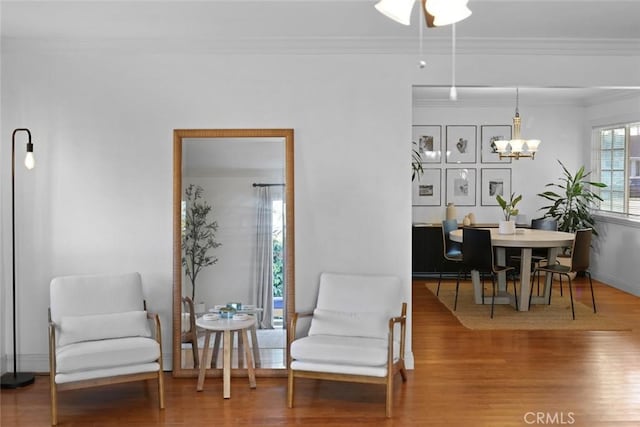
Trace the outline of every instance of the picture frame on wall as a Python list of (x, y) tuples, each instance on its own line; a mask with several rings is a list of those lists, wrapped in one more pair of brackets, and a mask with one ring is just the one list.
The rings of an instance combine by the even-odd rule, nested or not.
[(511, 163), (511, 158), (506, 158), (500, 159), (495, 142), (497, 140), (510, 140), (512, 137), (512, 125), (481, 125), (481, 163)]
[(446, 125), (446, 163), (476, 163), (477, 159), (476, 153), (477, 151), (477, 126), (473, 125)]
[(450, 168), (446, 170), (446, 204), (453, 203), (458, 206), (476, 206), (476, 184), (477, 180), (475, 168)]
[(442, 151), (442, 126), (438, 125), (414, 125), (412, 128), (412, 141), (417, 142), (417, 148), (420, 152), (423, 163), (441, 163)]
[(423, 163), (423, 168), (424, 172), (419, 179), (415, 179), (412, 183), (413, 190), (412, 201), (413, 206), (441, 206), (441, 180), (442, 172), (440, 168), (429, 168)]
[(511, 193), (511, 169), (507, 168), (483, 168), (481, 171), (481, 206), (499, 206), (495, 196), (499, 195), (508, 200)]

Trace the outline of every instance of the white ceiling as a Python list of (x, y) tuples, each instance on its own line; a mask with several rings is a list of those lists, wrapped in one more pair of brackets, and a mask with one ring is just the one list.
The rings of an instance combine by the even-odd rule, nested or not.
[[(73, 40), (138, 41), (177, 48), (189, 46), (212, 49), (234, 49), (250, 46), (261, 49), (294, 48), (312, 50), (349, 48), (371, 51), (415, 51), (418, 33), (419, 6), (414, 7), (413, 24), (407, 27), (390, 20), (374, 10), (375, 0), (253, 0), (157, 1), (144, 0), (122, 1), (63, 1), (1, 0), (1, 35), (4, 39), (41, 40), (69, 42)], [(474, 15), (456, 25), (459, 51), (515, 50), (550, 51), (571, 54), (578, 52), (640, 52), (640, 0), (470, 0), (469, 5)], [(424, 29), (424, 42), (427, 50), (434, 51), (445, 49), (450, 43), (450, 27)]]
[[(202, 0), (198, 1), (110, 0), (59, 1), (55, 0), (0, 0), (0, 34), (3, 48), (39, 47), (47, 50), (113, 48), (123, 49), (234, 52), (345, 53), (416, 53), (422, 16), (420, 6), (414, 6), (412, 26), (403, 26), (383, 16), (373, 7), (377, 0)], [(640, 55), (640, 0), (469, 0), (472, 16), (456, 25), (458, 53), (516, 53), (576, 55)], [(592, 99), (612, 96), (610, 89), (587, 89), (549, 88), (541, 92), (539, 88), (521, 88), (522, 97), (530, 101), (538, 96), (562, 98), (566, 102), (588, 104)], [(451, 26), (439, 28), (422, 28), (425, 55), (450, 52)], [(480, 97), (504, 100), (513, 99), (513, 88), (459, 88), (459, 98), (468, 100)], [(414, 99), (435, 101), (448, 98), (448, 88), (414, 88)]]

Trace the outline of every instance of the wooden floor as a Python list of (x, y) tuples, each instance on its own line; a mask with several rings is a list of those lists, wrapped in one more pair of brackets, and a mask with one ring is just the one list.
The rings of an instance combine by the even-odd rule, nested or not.
[[(286, 378), (258, 378), (257, 388), (250, 391), (246, 378), (232, 378), (232, 399), (224, 400), (221, 395), (221, 378), (207, 378), (203, 392), (195, 392), (195, 379), (174, 379), (166, 373), (166, 410), (157, 410), (157, 395), (153, 384), (136, 383), (60, 393), (60, 426), (211, 426), (226, 425), (391, 426), (484, 426), (569, 425), (595, 427), (640, 426), (640, 334), (638, 330), (615, 332), (553, 331), (471, 331), (463, 328), (424, 286), (424, 282), (415, 281), (413, 296), (413, 348), (416, 369), (409, 372), (408, 383), (402, 384), (398, 377), (395, 387), (394, 418), (388, 421), (384, 416), (384, 386), (298, 380), (295, 409), (286, 408)], [(34, 386), (12, 391), (2, 390), (0, 425), (4, 426), (49, 426), (48, 376), (39, 376)], [(596, 295), (599, 311), (636, 320), (640, 318), (640, 299), (600, 284), (596, 284)], [(588, 287), (585, 292), (583, 279), (579, 279), (577, 295), (587, 304), (591, 303)]]

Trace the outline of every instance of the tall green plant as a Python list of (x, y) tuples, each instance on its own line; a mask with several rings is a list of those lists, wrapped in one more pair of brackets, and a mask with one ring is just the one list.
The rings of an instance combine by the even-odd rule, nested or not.
[(563, 163), (558, 160), (563, 170), (563, 174), (558, 183), (550, 183), (545, 185), (557, 191), (549, 190), (537, 195), (553, 203), (543, 207), (539, 210), (547, 210), (543, 217), (557, 219), (559, 231), (573, 232), (579, 229), (592, 228), (594, 236), (598, 234), (595, 227), (595, 221), (590, 209), (595, 205), (596, 200), (603, 201), (599, 195), (591, 191), (591, 187), (604, 188), (607, 184), (586, 180), (592, 172), (585, 172), (584, 166), (580, 167), (575, 174), (570, 173)]
[[(422, 159), (420, 151), (414, 147), (412, 147), (412, 164), (411, 162), (412, 170), (412, 182), (417, 178), (419, 180), (424, 171), (422, 164)], [(413, 146), (417, 146), (417, 143), (414, 141), (412, 141)]]
[(218, 225), (216, 221), (210, 220), (208, 217), (212, 210), (212, 206), (203, 200), (201, 201), (203, 191), (202, 187), (191, 184), (185, 189), (186, 201), (186, 207), (183, 232), (182, 237), (182, 247), (183, 251), (182, 262), (185, 272), (191, 283), (192, 287), (191, 299), (195, 301), (196, 279), (203, 268), (217, 263), (218, 258), (209, 254), (209, 251), (222, 245), (215, 241), (215, 234), (218, 229)]

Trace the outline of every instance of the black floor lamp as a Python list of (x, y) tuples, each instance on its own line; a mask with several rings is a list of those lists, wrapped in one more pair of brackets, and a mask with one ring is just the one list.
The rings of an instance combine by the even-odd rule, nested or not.
[(33, 373), (17, 372), (16, 335), (16, 269), (15, 232), (15, 191), (14, 187), (15, 177), (15, 136), (17, 132), (22, 131), (26, 132), (28, 136), (28, 140), (26, 149), (25, 166), (29, 169), (33, 169), (35, 164), (33, 154), (33, 146), (29, 129), (23, 128), (18, 128), (13, 131), (12, 140), (12, 182), (11, 186), (12, 204), (12, 292), (13, 338), (13, 372), (8, 372), (1, 376), (1, 388), (13, 389), (34, 383), (35, 377)]

